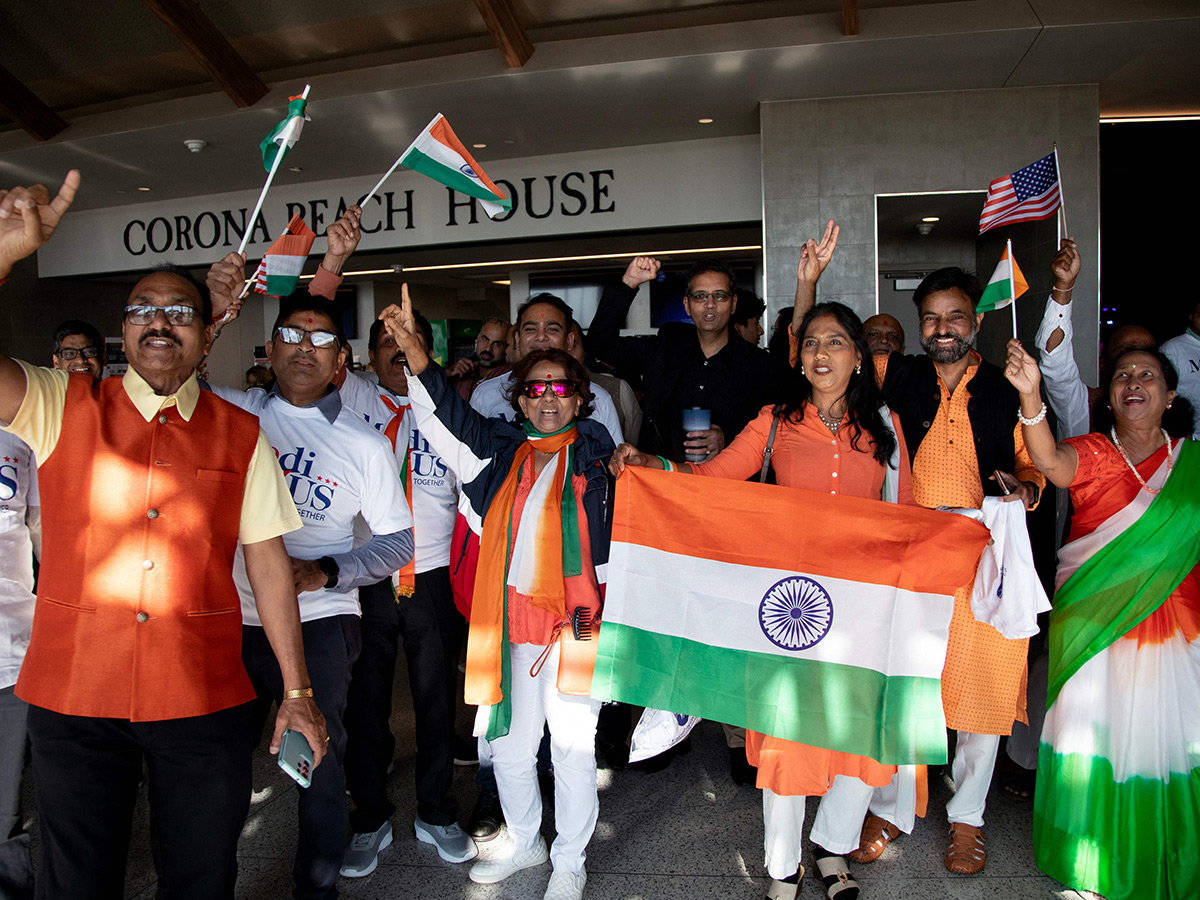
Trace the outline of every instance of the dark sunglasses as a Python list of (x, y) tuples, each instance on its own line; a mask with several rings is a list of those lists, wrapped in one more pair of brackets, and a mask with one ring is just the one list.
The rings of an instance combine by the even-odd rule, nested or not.
[(555, 379), (551, 380), (531, 380), (523, 382), (520, 391), (526, 398), (535, 399), (542, 397), (549, 388), (557, 398), (568, 398), (575, 395), (579, 386), (575, 381), (562, 379)]
[(63, 348), (59, 350), (57, 355), (62, 359), (68, 361), (72, 361), (80, 357), (86, 360), (98, 358), (99, 350), (96, 346), (82, 348)]
[(158, 313), (162, 313), (168, 324), (176, 326), (186, 326), (192, 323), (198, 311), (194, 307), (181, 304), (175, 304), (164, 306), (158, 306), (150, 304), (140, 304), (125, 306), (125, 320), (132, 324), (142, 326), (151, 324)]
[(302, 343), (307, 334), (313, 347), (320, 348), (335, 346), (337, 342), (337, 334), (325, 331), (308, 331), (298, 328), (287, 326), (281, 326), (276, 329), (276, 335), (286, 344), (297, 345)]

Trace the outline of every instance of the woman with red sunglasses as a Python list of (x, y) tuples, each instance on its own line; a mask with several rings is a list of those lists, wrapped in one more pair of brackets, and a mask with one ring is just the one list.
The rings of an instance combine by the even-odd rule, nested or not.
[[(407, 358), (410, 398), (420, 432), (458, 476), (462, 485), (461, 509), (481, 543), (470, 614), (465, 702), (480, 705), (475, 730), (491, 741), (497, 786), (512, 845), (499, 857), (476, 862), (469, 875), (477, 883), (495, 883), (524, 868), (554, 862), (545, 900), (579, 900), (585, 884), (584, 854), (599, 815), (594, 748), (599, 703), (589, 697), (603, 592), (601, 574), (608, 558), (611, 524), (608, 512), (614, 485), (606, 466), (614, 448), (605, 428), (589, 419), (593, 398), (586, 370), (566, 352), (554, 349), (530, 352), (515, 365), (512, 402), (519, 414), (517, 423), (483, 418), (461, 398), (418, 341), (406, 285), (401, 307), (390, 306), (379, 315)], [(545, 724), (549, 725), (555, 785), (555, 841), (549, 852), (540, 834), (541, 800), (536, 773), (536, 754)]]

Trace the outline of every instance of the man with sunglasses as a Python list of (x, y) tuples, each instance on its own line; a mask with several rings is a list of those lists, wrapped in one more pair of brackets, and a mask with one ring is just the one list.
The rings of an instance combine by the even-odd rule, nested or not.
[[(276, 380), (269, 390), (213, 387), (213, 392), (257, 416), (275, 452), (304, 527), (285, 538), (299, 603), (305, 654), (316, 703), (327, 720), (332, 760), (314, 772), (311, 787), (298, 791), (299, 839), (294, 870), (297, 897), (332, 898), (345, 851), (346, 814), (344, 762), (347, 740), (344, 718), (352, 670), (362, 646), (360, 587), (375, 584), (403, 567), (413, 556), (412, 520), (389, 441), (347, 406), (332, 383), (347, 356), (338, 310), (331, 302), (303, 290), (283, 298), (266, 351)], [(243, 659), (261, 699), (281, 701), (283, 690), (279, 668), (257, 615), (256, 594), (238, 558), (234, 571), (244, 618)], [(372, 535), (356, 548), (355, 520), (360, 516)]]
[(90, 323), (80, 320), (69, 320), (59, 325), (54, 334), (52, 354), (52, 368), (61, 370), (88, 373), (94, 381), (100, 380), (106, 361), (104, 342), (98, 330)]
[[(121, 896), (138, 782), (147, 763), (161, 889), (174, 898), (233, 897), (236, 875), (236, 846), (251, 800), (251, 761), (246, 734), (253, 691), (241, 661), (241, 622), (231, 568), (239, 538), (289, 693), (277, 716), (272, 749), (286, 727), (306, 735), (318, 763), (326, 745), (324, 724), (311, 696), (302, 650), (294, 587), (282, 535), (300, 524), (256, 420), (199, 388), (194, 371), (211, 344), (212, 312), (208, 292), (183, 269), (152, 272), (137, 283), (128, 300), (122, 334), (130, 368), (124, 376), (95, 384), (87, 375), (40, 368), (0, 356), (0, 419), (36, 451), (43, 504), (44, 549), (31, 637), (16, 691), (29, 704), (28, 719), (41, 832), (41, 864), (36, 893), (41, 898)], [(73, 171), (53, 201), (43, 186), (0, 193), (0, 279), (51, 237), (80, 184)]]

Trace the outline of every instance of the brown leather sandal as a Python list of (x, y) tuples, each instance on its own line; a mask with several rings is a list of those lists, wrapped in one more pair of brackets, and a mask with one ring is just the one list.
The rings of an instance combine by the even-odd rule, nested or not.
[(877, 860), (888, 844), (902, 833), (897, 827), (880, 817), (872, 815), (865, 820), (860, 838), (860, 845), (858, 849), (847, 854), (849, 858), (858, 863), (869, 863)]
[(985, 845), (985, 836), (980, 828), (962, 823), (951, 823), (949, 830), (951, 841), (944, 858), (946, 868), (953, 873), (968, 875), (977, 874), (983, 870), (987, 861)]

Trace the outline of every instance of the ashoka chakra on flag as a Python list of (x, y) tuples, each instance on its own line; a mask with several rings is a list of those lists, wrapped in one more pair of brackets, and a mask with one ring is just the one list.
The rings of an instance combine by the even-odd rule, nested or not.
[(767, 591), (759, 605), (759, 623), (764, 633), (774, 644), (788, 650), (804, 650), (817, 644), (829, 632), (833, 619), (833, 605), (828, 592), (815, 580), (801, 576), (791, 576), (777, 582)]

